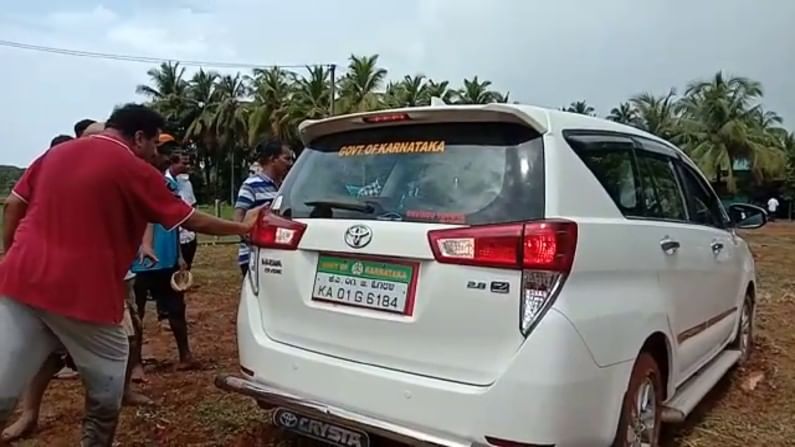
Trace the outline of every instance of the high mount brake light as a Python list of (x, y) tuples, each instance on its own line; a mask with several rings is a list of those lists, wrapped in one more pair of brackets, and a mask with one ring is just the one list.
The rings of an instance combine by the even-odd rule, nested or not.
[(301, 239), (306, 229), (306, 225), (277, 215), (267, 210), (263, 210), (260, 215), (251, 233), (251, 243), (257, 247), (288, 250), (296, 250)]
[(437, 261), (442, 263), (471, 265), (489, 267), (556, 271), (566, 273), (570, 270), (576, 249), (577, 235), (577, 225), (573, 222), (558, 220), (544, 221), (498, 225), (489, 225), (429, 231), (428, 236), (432, 250)]
[(575, 222), (559, 220), (547, 220), (534, 222), (479, 226), (429, 231), (428, 236), (436, 261), (441, 263), (521, 270), (520, 304), (519, 327), (522, 334), (527, 336), (552, 304), (572, 268), (577, 244), (578, 228)]
[(363, 121), (370, 124), (390, 122), (407, 121), (411, 119), (407, 113), (394, 113), (390, 114), (384, 114), (368, 116), (364, 117)]

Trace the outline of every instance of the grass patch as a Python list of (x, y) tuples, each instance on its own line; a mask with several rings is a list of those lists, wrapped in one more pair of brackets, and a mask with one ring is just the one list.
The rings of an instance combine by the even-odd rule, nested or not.
[(209, 432), (214, 434), (219, 442), (227, 442), (245, 431), (253, 425), (266, 423), (270, 416), (259, 408), (252, 400), (229, 395), (222, 395), (222, 397), (209, 397), (199, 402), (194, 411), (196, 420)]

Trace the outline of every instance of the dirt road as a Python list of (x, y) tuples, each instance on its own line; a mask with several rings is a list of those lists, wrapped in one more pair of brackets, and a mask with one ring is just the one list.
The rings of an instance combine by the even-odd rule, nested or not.
[[(235, 246), (217, 247), (200, 247), (194, 275), (200, 288), (189, 295), (189, 315), (194, 350), (204, 363), (202, 371), (187, 373), (172, 372), (173, 360), (176, 354), (170, 334), (163, 331), (148, 317), (146, 323), (147, 351), (157, 360), (147, 367), (149, 383), (140, 388), (159, 403), (154, 409), (125, 408), (117, 437), (120, 446), (170, 446), (195, 445), (218, 446), (260, 446), (282, 444), (313, 444), (280, 434), (267, 423), (265, 415), (251, 401), (217, 391), (212, 381), (219, 371), (236, 371), (235, 316), (239, 286), (239, 272), (234, 264)], [(726, 378), (684, 426), (669, 429), (665, 436), (666, 446), (795, 446), (795, 291), (795, 225), (776, 224), (749, 235), (759, 265), (761, 285), (757, 323), (758, 337), (754, 360), (747, 368)], [(39, 434), (36, 438), (15, 444), (19, 446), (77, 446), (83, 398), (79, 383), (72, 381), (57, 381), (46, 394)], [(756, 381), (754, 391), (743, 390)]]

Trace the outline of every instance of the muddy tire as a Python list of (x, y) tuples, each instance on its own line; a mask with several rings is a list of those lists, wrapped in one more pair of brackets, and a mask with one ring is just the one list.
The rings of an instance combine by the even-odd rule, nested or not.
[(623, 401), (614, 447), (658, 447), (660, 436), (663, 388), (661, 376), (657, 363), (650, 354), (642, 352), (637, 359), (633, 368), (627, 390)]
[(728, 348), (740, 351), (741, 355), (736, 366), (742, 366), (749, 360), (753, 351), (754, 331), (754, 304), (751, 296), (746, 296), (740, 311), (739, 322), (735, 339)]

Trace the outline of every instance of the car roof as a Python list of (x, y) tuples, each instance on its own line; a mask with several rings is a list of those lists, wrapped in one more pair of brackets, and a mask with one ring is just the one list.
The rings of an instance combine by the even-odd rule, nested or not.
[(299, 125), (299, 131), (302, 141), (306, 144), (318, 137), (333, 133), (360, 128), (364, 118), (371, 116), (405, 113), (421, 116), (426, 123), (428, 117), (434, 117), (440, 121), (444, 121), (463, 116), (478, 117), (499, 115), (530, 126), (542, 134), (550, 133), (557, 134), (567, 129), (597, 130), (617, 132), (650, 139), (673, 147), (672, 144), (652, 134), (636, 128), (605, 119), (553, 109), (529, 105), (495, 103), (483, 105), (440, 105), (391, 109), (342, 115), (318, 120), (306, 120)]

